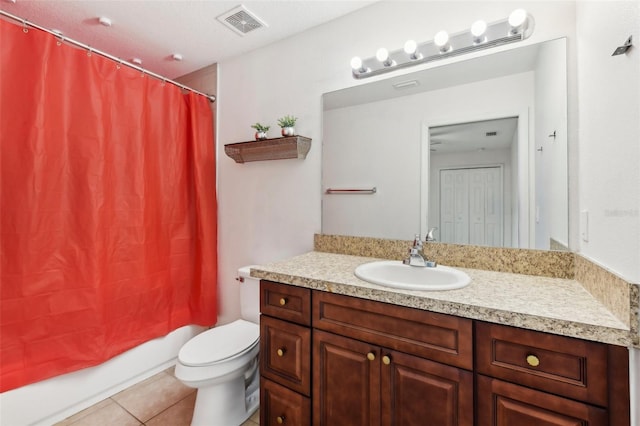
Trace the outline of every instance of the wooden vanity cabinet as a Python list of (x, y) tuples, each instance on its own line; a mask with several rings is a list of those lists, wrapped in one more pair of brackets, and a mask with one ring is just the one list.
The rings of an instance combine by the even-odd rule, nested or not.
[(630, 426), (628, 352), (626, 348), (468, 319), (262, 280), (261, 285), (261, 425), (406, 425), (435, 426), (462, 425), (493, 426)]
[(313, 388), (312, 397), (314, 425), (346, 424), (353, 425), (417, 425), (424, 426), (473, 425), (473, 373), (458, 366), (472, 368), (472, 321), (464, 319), (431, 313), (426, 311), (322, 292), (314, 292), (312, 300), (313, 350)]

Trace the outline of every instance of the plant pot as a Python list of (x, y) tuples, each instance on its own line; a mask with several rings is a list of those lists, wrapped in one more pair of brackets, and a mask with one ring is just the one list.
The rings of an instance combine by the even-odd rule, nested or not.
[(284, 127), (281, 129), (281, 133), (283, 137), (294, 136), (295, 136), (295, 128), (293, 127)]
[(255, 133), (255, 139), (258, 140), (263, 140), (267, 139), (267, 133), (265, 132), (261, 132), (259, 131)]

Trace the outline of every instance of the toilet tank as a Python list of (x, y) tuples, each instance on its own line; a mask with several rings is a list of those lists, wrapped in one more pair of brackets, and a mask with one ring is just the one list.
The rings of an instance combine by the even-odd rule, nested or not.
[(260, 305), (259, 307), (260, 291), (259, 286), (260, 280), (250, 276), (250, 268), (253, 266), (246, 266), (238, 269), (238, 280), (240, 287), (240, 298), (241, 318), (254, 323), (259, 324), (259, 317)]

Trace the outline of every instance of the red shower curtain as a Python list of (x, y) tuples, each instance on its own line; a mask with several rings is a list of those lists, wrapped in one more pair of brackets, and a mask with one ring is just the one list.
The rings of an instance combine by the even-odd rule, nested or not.
[(53, 35), (0, 20), (0, 200), (1, 204), (0, 337), (0, 392), (68, 372), (95, 365), (135, 346), (187, 324), (213, 325), (217, 318), (217, 280), (215, 166), (212, 113), (206, 97), (183, 93), (179, 88), (102, 57), (59, 42)]

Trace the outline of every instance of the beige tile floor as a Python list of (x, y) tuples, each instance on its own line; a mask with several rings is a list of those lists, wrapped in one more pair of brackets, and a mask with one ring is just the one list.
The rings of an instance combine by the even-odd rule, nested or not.
[[(56, 424), (55, 426), (141, 426), (189, 426), (192, 416), (196, 393), (195, 389), (184, 386), (173, 374), (173, 367), (168, 369), (130, 387)], [(241, 426), (259, 426), (259, 421), (259, 410), (249, 419)]]

